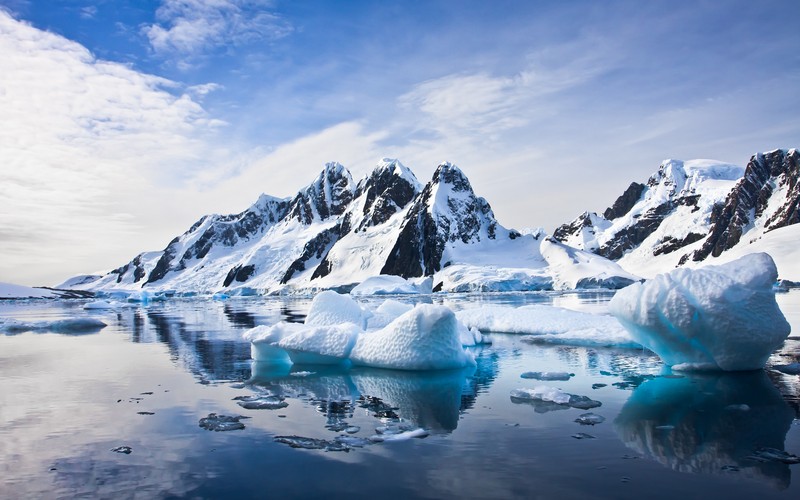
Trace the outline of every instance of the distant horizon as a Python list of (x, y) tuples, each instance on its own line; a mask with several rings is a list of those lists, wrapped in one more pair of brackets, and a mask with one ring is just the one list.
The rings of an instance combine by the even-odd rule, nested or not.
[(800, 4), (790, 0), (675, 5), (669, 1), (553, 2), (354, 2), (229, 0), (164, 0), (53, 4), (42, 1), (4, 0), (0, 9), (0, 99), (5, 125), (0, 132), (0, 281), (30, 286), (53, 286), (73, 276), (117, 268), (142, 251), (158, 251), (205, 213), (240, 213), (262, 194), (289, 197), (313, 179), (327, 161), (338, 161), (360, 179), (384, 157), (397, 158), (426, 183), (438, 164), (447, 160), (461, 168), (504, 226), (517, 229), (543, 227), (548, 233), (586, 211), (603, 211), (633, 182), (644, 182), (665, 159), (712, 159), (744, 167), (754, 153), (799, 147), (800, 33), (793, 29), (762, 31), (752, 27), (800, 16)]

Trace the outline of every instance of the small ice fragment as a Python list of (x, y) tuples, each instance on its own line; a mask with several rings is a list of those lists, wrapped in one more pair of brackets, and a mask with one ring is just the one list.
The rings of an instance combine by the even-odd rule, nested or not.
[(298, 377), (306, 377), (314, 374), (317, 372), (307, 371), (295, 371), (297, 372), (292, 372), (288, 375)]
[(116, 305), (104, 300), (95, 300), (88, 303), (84, 305), (83, 309), (88, 310), (98, 310), (115, 309)]
[(386, 433), (373, 436), (370, 439), (377, 442), (400, 441), (416, 438), (422, 438), (426, 437), (430, 434), (427, 430), (420, 428), (414, 429), (398, 433), (394, 433), (388, 434)]
[(233, 383), (229, 385), (230, 388), (237, 389), (241, 389), (245, 388), (245, 384), (241, 382), (236, 382), (238, 383)]
[(673, 425), (659, 425), (654, 428), (657, 430), (671, 431), (675, 429), (675, 426)]
[(308, 449), (324, 449), (329, 445), (329, 441), (322, 439), (318, 439), (293, 435), (291, 436), (275, 436), (274, 441), (288, 445), (293, 448)]
[(746, 404), (732, 404), (725, 407), (725, 410), (732, 411), (748, 411), (750, 410), (750, 406)]
[(787, 464), (796, 464), (800, 463), (800, 457), (782, 450), (774, 449), (776, 448), (762, 447), (746, 458), (761, 462), (779, 462)]
[(596, 439), (596, 437), (592, 435), (585, 433), (582, 432), (574, 434), (571, 436), (576, 439)]
[(565, 381), (569, 380), (575, 373), (561, 372), (551, 372), (529, 371), (521, 374), (520, 377), (526, 379), (532, 379), (546, 381)]
[(272, 410), (281, 409), (288, 406), (283, 397), (271, 395), (253, 395), (249, 396), (239, 396), (232, 399), (237, 402), (237, 404), (243, 408), (251, 410)]
[(581, 415), (574, 421), (582, 425), (594, 425), (599, 424), (605, 421), (605, 417), (589, 412), (591, 413), (585, 413)]
[(368, 445), (372, 444), (373, 442), (367, 439), (353, 436), (342, 435), (336, 437), (335, 441), (342, 443), (348, 446), (353, 447), (361, 448)]
[(211, 431), (225, 431), (240, 430), (245, 428), (244, 424), (239, 421), (240, 419), (249, 417), (239, 416), (234, 416), (218, 415), (215, 413), (211, 413), (206, 417), (199, 420), (199, 427)]
[(360, 427), (358, 426), (350, 426), (345, 429), (345, 430), (346, 433), (350, 434), (354, 434), (359, 432), (360, 431)]
[(141, 411), (136, 413), (139, 415), (152, 415), (156, 414), (154, 412), (146, 411)]
[(576, 395), (570, 395), (570, 398), (568, 404), (570, 407), (580, 409), (590, 409), (602, 406), (601, 402), (594, 400), (586, 396)]
[(608, 384), (603, 383), (595, 383), (591, 385), (592, 389), (597, 389), (608, 386), (606, 385)]
[(772, 365), (772, 369), (779, 371), (783, 373), (795, 375), (800, 374), (800, 362), (794, 362), (789, 364), (783, 365)]
[(116, 453), (129, 454), (132, 452), (132, 448), (129, 446), (118, 446), (109, 450)]
[(565, 405), (569, 403), (571, 395), (554, 387), (546, 386), (537, 386), (532, 389), (527, 389), (523, 388), (519, 389), (515, 389), (511, 391), (511, 400), (528, 401), (547, 401)]

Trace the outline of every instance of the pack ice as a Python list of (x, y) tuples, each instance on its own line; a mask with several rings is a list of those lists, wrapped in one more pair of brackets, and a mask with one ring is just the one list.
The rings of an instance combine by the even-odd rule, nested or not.
[(755, 253), (721, 266), (708, 266), (698, 269), (677, 269), (643, 283), (634, 284), (616, 293), (609, 305), (609, 310), (629, 331), (636, 340), (659, 355), (665, 363), (679, 369), (706, 369), (732, 371), (761, 369), (770, 355), (790, 333), (790, 327), (777, 305), (773, 286), (777, 279), (777, 269), (771, 257), (764, 253)]

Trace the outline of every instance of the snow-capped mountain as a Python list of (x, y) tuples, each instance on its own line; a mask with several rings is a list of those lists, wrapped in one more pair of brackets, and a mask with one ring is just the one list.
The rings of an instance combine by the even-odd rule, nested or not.
[[(795, 148), (753, 155), (746, 168), (710, 160), (666, 160), (645, 184), (632, 183), (603, 215), (587, 211), (571, 222), (556, 229), (554, 237), (568, 245), (587, 250), (616, 261), (626, 270), (647, 277), (683, 265), (696, 265), (710, 257), (731, 260), (722, 254), (736, 247), (743, 247), (764, 239), (771, 239), (770, 231), (795, 224), (800, 220), (800, 189), (798, 185), (800, 154)], [(781, 271), (793, 273), (788, 265), (781, 266), (781, 255), (773, 255)], [(739, 255), (744, 251), (740, 248), (735, 254)]]
[[(91, 281), (85, 277), (75, 281), (77, 288), (96, 290), (143, 288), (153, 290), (246, 293), (306, 292), (321, 289), (347, 289), (375, 275), (394, 275), (410, 279), (432, 277), (437, 290), (522, 289), (544, 289), (598, 286), (617, 287), (638, 279), (607, 259), (542, 238), (540, 234), (525, 234), (504, 228), (497, 221), (488, 202), (475, 194), (467, 177), (454, 165), (444, 162), (436, 170), (431, 181), (423, 186), (409, 169), (396, 160), (383, 159), (371, 173), (355, 184), (348, 170), (338, 163), (328, 163), (316, 179), (293, 197), (282, 199), (262, 195), (256, 203), (242, 213), (227, 216), (213, 215), (203, 217), (186, 232), (172, 240), (163, 251), (138, 254), (131, 262)], [(489, 286), (480, 276), (491, 277)]]

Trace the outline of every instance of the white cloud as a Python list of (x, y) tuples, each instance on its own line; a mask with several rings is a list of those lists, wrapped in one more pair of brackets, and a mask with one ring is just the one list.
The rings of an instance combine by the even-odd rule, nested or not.
[(18, 21), (0, 10), (0, 105), (6, 125), (0, 129), (0, 232), (3, 242), (0, 252), (0, 277), (13, 282), (15, 277), (35, 285), (54, 281), (36, 281), (59, 275), (59, 266), (68, 277), (68, 267), (90, 270), (119, 265), (122, 250), (152, 242), (138, 233), (144, 224), (153, 224), (156, 236), (165, 237), (158, 229), (165, 221), (183, 212), (179, 206), (167, 218), (151, 212), (147, 205), (159, 203), (147, 195), (153, 193), (152, 184), (186, 185), (205, 168), (227, 158), (229, 153), (208, 147), (205, 142), (220, 124), (209, 117), (195, 100), (180, 91), (174, 82), (137, 72), (124, 65), (97, 60), (83, 46)]
[(280, 38), (291, 32), (289, 24), (267, 10), (271, 2), (256, 0), (164, 0), (156, 12), (156, 23), (142, 27), (142, 32), (148, 39), (151, 46), (156, 53), (163, 56), (179, 56), (179, 64), (187, 65), (195, 57), (203, 54), (210, 49), (231, 45), (235, 46), (259, 41)]

